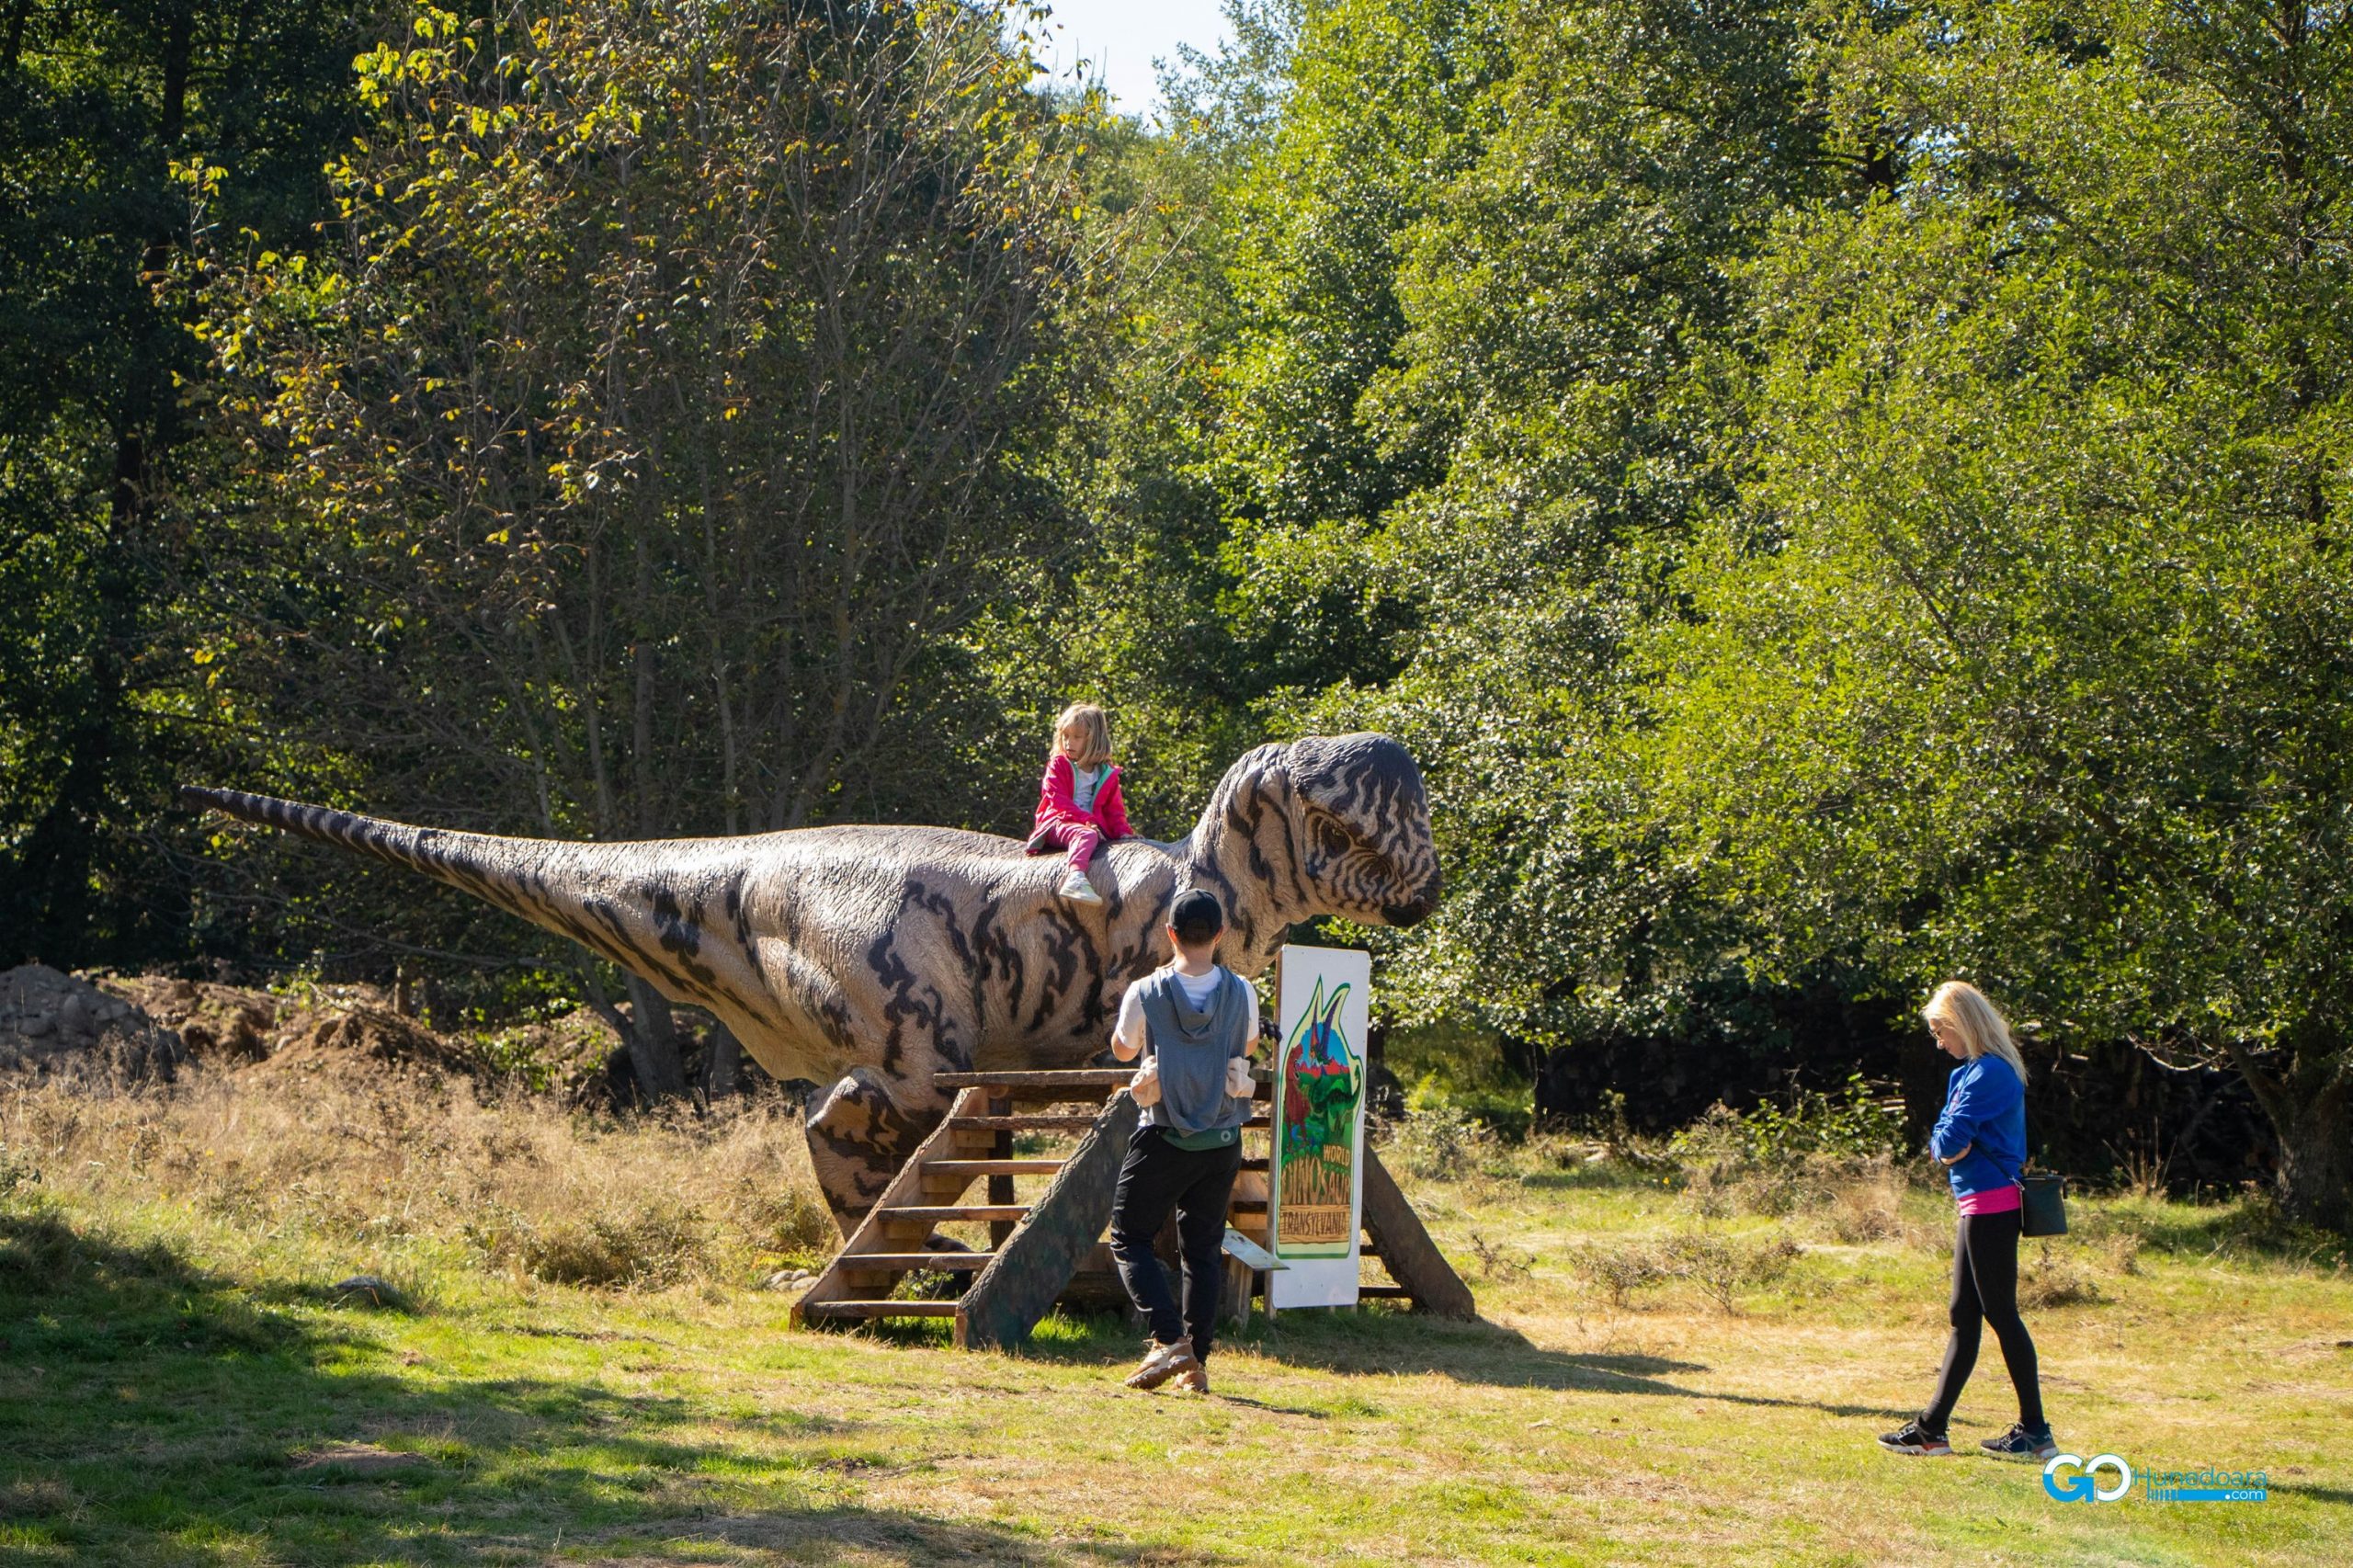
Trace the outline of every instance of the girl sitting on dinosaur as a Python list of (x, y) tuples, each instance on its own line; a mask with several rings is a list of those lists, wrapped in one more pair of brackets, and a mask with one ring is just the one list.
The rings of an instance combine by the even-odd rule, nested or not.
[(1070, 867), (1058, 887), (1059, 894), (1078, 903), (1098, 903), (1103, 901), (1089, 881), (1088, 869), (1097, 847), (1104, 842), (1131, 836), (1120, 791), (1120, 769), (1112, 760), (1108, 720), (1100, 706), (1079, 702), (1065, 709), (1059, 717), (1027, 848), (1033, 855), (1066, 849)]

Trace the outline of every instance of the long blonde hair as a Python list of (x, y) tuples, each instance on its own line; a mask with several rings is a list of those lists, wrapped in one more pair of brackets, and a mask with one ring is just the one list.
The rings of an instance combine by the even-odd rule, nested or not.
[(2020, 1052), (2001, 1014), (1980, 991), (1966, 982), (1952, 980), (1940, 984), (1921, 1011), (1922, 1019), (1932, 1024), (1942, 1021), (1959, 1032), (1968, 1057), (1972, 1061), (1987, 1053), (1999, 1057), (2014, 1071), (2022, 1085), (2029, 1076)]
[[(1055, 724), (1054, 750), (1067, 756), (1075, 767), (1093, 768), (1109, 761), (1112, 756), (1108, 719), (1103, 710), (1094, 703), (1081, 702), (1069, 705), (1059, 716)], [(1080, 732), (1082, 753), (1069, 753), (1063, 747), (1063, 731), (1074, 728)]]

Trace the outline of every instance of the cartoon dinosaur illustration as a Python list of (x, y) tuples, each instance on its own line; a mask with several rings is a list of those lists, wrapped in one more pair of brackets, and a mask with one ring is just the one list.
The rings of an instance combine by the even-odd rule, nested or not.
[(1230, 924), (1221, 958), (1245, 977), (1262, 971), (1293, 924), (1328, 914), (1366, 925), (1411, 926), (1432, 912), (1442, 886), (1422, 778), (1405, 748), (1386, 735), (1357, 733), (1258, 746), (1229, 767), (1189, 835), (1171, 844), (1135, 839), (1107, 846), (1092, 869), (1103, 903), (1080, 905), (1054, 896), (1062, 859), (1027, 856), (1019, 840), (938, 827), (834, 826), (728, 837), (585, 844), (449, 832), (251, 794), (186, 786), (185, 800), (418, 871), (578, 942), (642, 977), (672, 1001), (709, 1008), (770, 1074), (828, 1085), (807, 1127), (815, 1170), (846, 1234), (947, 1108), (932, 1074), (949, 1070), (1075, 1067), (1101, 1051), (1126, 986), (1168, 960), (1165, 915), (1178, 890), (1203, 886), (1221, 897)]
[(1343, 982), (1326, 997), (1318, 981), (1302, 1023), (1286, 1048), (1283, 1064), (1287, 1158), (1319, 1157), (1332, 1145), (1353, 1146), (1355, 1100), (1360, 1085), (1358, 1066), (1336, 1020), (1350, 985)]

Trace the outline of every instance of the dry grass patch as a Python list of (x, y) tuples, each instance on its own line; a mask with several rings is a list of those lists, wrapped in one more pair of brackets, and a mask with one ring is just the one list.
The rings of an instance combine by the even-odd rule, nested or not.
[(568, 1109), (553, 1099), (509, 1090), (475, 1095), (465, 1085), (418, 1074), (389, 1074), (372, 1082), (338, 1074), (267, 1076), (197, 1074), (171, 1089), (90, 1096), (55, 1085), (18, 1089), (0, 1098), (0, 1143), (55, 1197), (119, 1200), (162, 1191), (246, 1232), (292, 1231), (388, 1248), (416, 1240), (463, 1244), (503, 1268), (557, 1283), (642, 1288), (748, 1275), (764, 1264), (813, 1259), (832, 1249), (837, 1235), (810, 1169), (800, 1114), (772, 1102), (752, 1101), (703, 1119), (688, 1112), (619, 1119)]

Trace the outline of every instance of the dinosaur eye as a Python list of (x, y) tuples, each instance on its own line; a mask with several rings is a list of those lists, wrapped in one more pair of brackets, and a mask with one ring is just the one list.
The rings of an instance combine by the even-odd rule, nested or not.
[(1337, 823), (1328, 818), (1320, 823), (1317, 829), (1318, 846), (1327, 858), (1336, 859), (1345, 857), (1351, 846), (1349, 837)]

